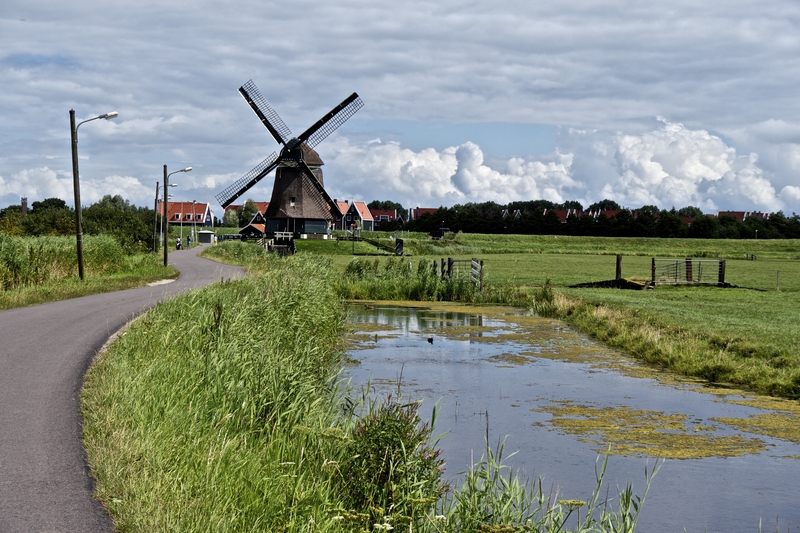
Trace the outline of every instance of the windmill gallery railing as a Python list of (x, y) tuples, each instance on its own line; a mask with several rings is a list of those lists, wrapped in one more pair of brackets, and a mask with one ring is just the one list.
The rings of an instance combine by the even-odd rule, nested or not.
[(433, 265), (434, 271), (441, 274), (442, 279), (448, 278), (455, 279), (462, 278), (468, 276), (470, 281), (474, 284), (478, 286), (480, 291), (483, 292), (484, 282), (484, 262), (476, 259), (462, 260), (457, 260), (453, 258), (442, 258), (441, 261), (434, 260)]

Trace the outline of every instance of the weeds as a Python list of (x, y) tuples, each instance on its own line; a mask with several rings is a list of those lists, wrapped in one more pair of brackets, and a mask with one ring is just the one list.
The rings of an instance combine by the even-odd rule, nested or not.
[(503, 463), (504, 443), (500, 442), (493, 453), (487, 442), (486, 455), (469, 468), (461, 485), (441, 502), (438, 510), (439, 514), (430, 521), (431, 531), (439, 532), (452, 531), (506, 532), (513, 533), (528, 531), (553, 533), (572, 531), (584, 533), (595, 532), (633, 533), (652, 480), (660, 466), (657, 460), (653, 468), (645, 467), (645, 490), (641, 496), (635, 494), (630, 483), (619, 494), (617, 508), (613, 508), (609, 500), (600, 500), (604, 487), (604, 478), (609, 456), (605, 456), (595, 472), (596, 484), (589, 500), (560, 499), (558, 493), (545, 493), (542, 477), (531, 480), (525, 480)]
[(401, 404), (390, 396), (380, 406), (374, 407), (362, 418), (355, 423), (351, 439), (344, 448), (344, 460), (342, 471), (345, 508), (357, 511), (348, 521), (355, 525), (367, 528), (376, 523), (387, 524), (395, 528), (416, 528), (429, 513), (448, 487), (441, 480), (444, 462), (435, 442), (430, 443), (433, 423), (424, 425), (418, 415), (418, 403)]

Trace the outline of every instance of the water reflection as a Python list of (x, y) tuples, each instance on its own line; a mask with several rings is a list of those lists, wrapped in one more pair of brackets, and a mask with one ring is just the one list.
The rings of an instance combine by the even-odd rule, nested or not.
[(441, 442), (450, 473), (459, 472), (483, 453), (487, 426), (492, 444), (506, 437), (506, 451), (520, 451), (509, 463), (531, 475), (540, 474), (566, 498), (586, 498), (593, 487), (596, 454), (613, 446), (608, 479), (612, 488), (631, 482), (641, 491), (646, 457), (672, 457), (657, 476), (640, 521), (640, 531), (722, 531), (757, 530), (760, 518), (765, 530), (779, 526), (781, 531), (800, 531), (800, 497), (794, 485), (800, 470), (800, 408), (796, 402), (756, 400), (722, 389), (713, 390), (675, 379), (672, 375), (643, 366), (576, 333), (557, 321), (524, 316), (515, 310), (498, 308), (483, 309), (446, 306), (415, 308), (362, 304), (351, 308), (350, 319), (355, 329), (351, 356), (361, 362), (347, 370), (354, 384), (370, 382), (375, 394), (395, 393), (399, 386), (406, 398), (423, 400), (422, 414), (439, 399), (442, 406), (436, 432), (449, 432)]

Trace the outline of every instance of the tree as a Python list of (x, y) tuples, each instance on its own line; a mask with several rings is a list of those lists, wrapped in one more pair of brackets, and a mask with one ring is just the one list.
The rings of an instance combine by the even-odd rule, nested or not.
[(123, 198), (121, 195), (106, 195), (94, 205), (99, 206), (110, 207), (122, 210), (136, 210), (136, 207), (130, 204), (128, 200)]
[(6, 209), (0, 212), (0, 233), (4, 233), (10, 235), (23, 235), (23, 228), (21, 224), (22, 215), (20, 214), (20, 210), (13, 211), (9, 209)]
[(582, 211), (583, 207), (581, 203), (577, 201), (573, 200), (568, 200), (556, 206), (556, 209), (572, 209)]
[(52, 197), (53, 198), (48, 198), (42, 201), (33, 201), (31, 208), (31, 214), (44, 211), (50, 209), (68, 209), (65, 201), (58, 198)]
[(673, 209), (669, 211), (665, 210), (661, 211), (660, 215), (655, 225), (655, 236), (663, 238), (681, 237), (685, 235), (687, 229), (682, 220), (681, 216)]
[(245, 201), (244, 205), (240, 208), (239, 217), (239, 227), (244, 227), (248, 225), (255, 215), (259, 211), (255, 201), (249, 198)]
[(681, 207), (677, 212), (677, 214), (682, 217), (691, 217), (695, 218), (699, 217), (704, 216), (703, 212), (700, 208), (692, 206)]
[(373, 200), (366, 205), (371, 210), (375, 209), (382, 210), (395, 210), (399, 216), (405, 218), (407, 210), (399, 203), (388, 200), (381, 201)]
[(7, 208), (0, 209), (0, 219), (14, 214), (19, 215), (21, 214), (21, 205), (17, 204), (13, 204), (6, 207)]
[(591, 205), (586, 209), (593, 212), (598, 210), (603, 211), (620, 210), (621, 206), (616, 202), (612, 200), (608, 199), (604, 199)]
[(152, 249), (154, 212), (150, 210), (139, 210), (128, 201), (119, 196), (112, 197), (107, 195), (97, 203), (83, 210), (83, 227), (85, 232), (91, 235), (104, 234), (113, 236), (127, 251), (143, 251)]
[(239, 209), (231, 209), (225, 211), (223, 217), (223, 226), (228, 227), (239, 227)]
[(40, 207), (37, 211), (33, 211), (21, 219), (21, 223), (24, 233), (33, 236), (54, 236), (73, 235), (75, 232), (75, 217), (74, 210), (67, 208), (47, 208), (43, 209)]

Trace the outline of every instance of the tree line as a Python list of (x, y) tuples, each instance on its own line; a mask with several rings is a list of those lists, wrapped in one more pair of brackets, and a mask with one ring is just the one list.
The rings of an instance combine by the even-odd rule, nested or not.
[[(96, 203), (82, 209), (82, 225), (84, 234), (93, 235), (104, 234), (113, 236), (129, 253), (153, 250), (155, 211), (151, 208), (135, 206), (119, 195), (106, 195)], [(20, 205), (14, 204), (0, 210), (0, 231), (12, 235), (41, 236), (54, 236), (75, 235), (76, 231), (75, 209), (67, 206), (65, 201), (58, 198), (48, 198), (41, 201), (33, 201), (26, 215), (22, 215)]]
[[(381, 224), (381, 230), (401, 229), (412, 231), (432, 232), (446, 228), (454, 232), (501, 234), (546, 234), (584, 236), (741, 239), (763, 238), (767, 239), (800, 238), (800, 215), (793, 213), (790, 218), (779, 211), (764, 219), (751, 216), (742, 221), (726, 213), (718, 217), (705, 216), (699, 208), (689, 206), (679, 209), (659, 209), (655, 206), (645, 206), (636, 210), (624, 209), (611, 200), (606, 200), (590, 205), (585, 211), (620, 210), (612, 218), (602, 214), (595, 217), (586, 213), (581, 216), (570, 215), (563, 224), (555, 211), (569, 209), (583, 212), (580, 202), (573, 201), (557, 204), (544, 200), (524, 201), (502, 205), (493, 202), (471, 203), (439, 208), (436, 212), (405, 223)], [(683, 217), (694, 217), (689, 224), (684, 222)]]

